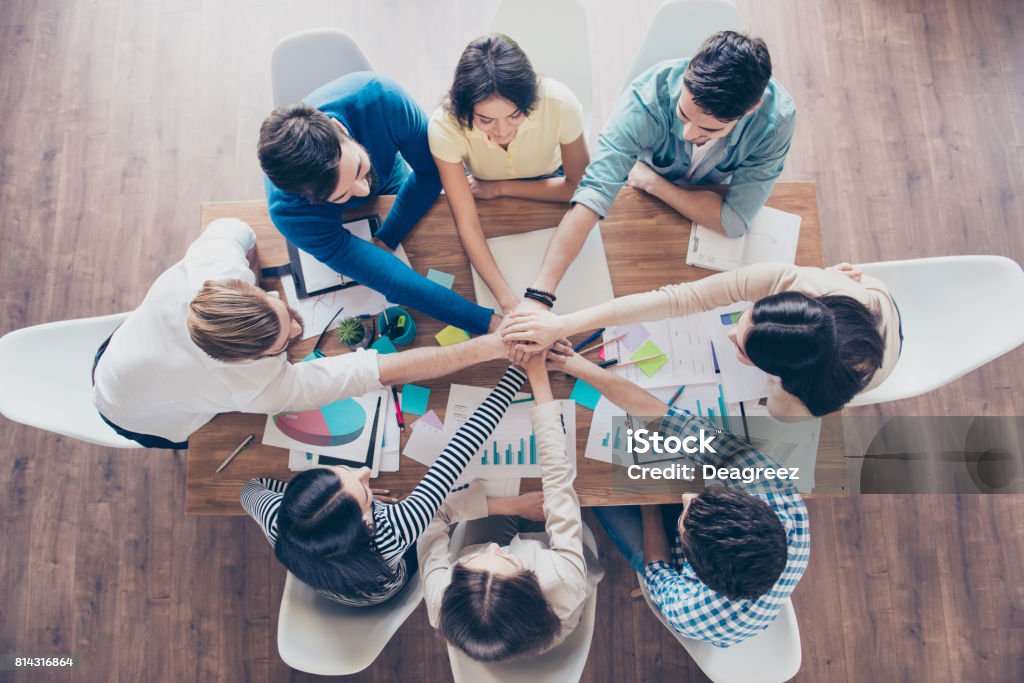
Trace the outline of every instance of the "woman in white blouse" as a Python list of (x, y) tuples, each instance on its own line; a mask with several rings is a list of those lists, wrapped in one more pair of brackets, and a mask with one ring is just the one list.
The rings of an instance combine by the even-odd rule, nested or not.
[(459, 504), (446, 501), (417, 543), (429, 621), (452, 644), (479, 661), (503, 661), (547, 651), (563, 641), (578, 626), (585, 603), (602, 576), (599, 563), (585, 548), (579, 502), (572, 485), (575, 474), (574, 464), (567, 458), (560, 404), (553, 400), (542, 355), (537, 354), (525, 364), (537, 405), (530, 410), (542, 471), (545, 522), (542, 531), (531, 533), (529, 524), (515, 517), (492, 517), (467, 523), (466, 545), (454, 565), (450, 559), (449, 524), (480, 516), (481, 506), (464, 497)]

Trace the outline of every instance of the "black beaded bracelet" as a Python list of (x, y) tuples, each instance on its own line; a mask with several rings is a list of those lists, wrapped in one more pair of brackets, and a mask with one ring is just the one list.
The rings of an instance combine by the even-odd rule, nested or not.
[(527, 291), (524, 296), (525, 298), (529, 298), (539, 302), (543, 304), (549, 308), (553, 308), (553, 302), (547, 299), (540, 295), (534, 293), (530, 291)]
[(532, 294), (541, 296), (547, 299), (553, 303), (553, 302), (557, 301), (557, 297), (553, 293), (549, 292), (528, 287), (526, 290), (527, 295)]

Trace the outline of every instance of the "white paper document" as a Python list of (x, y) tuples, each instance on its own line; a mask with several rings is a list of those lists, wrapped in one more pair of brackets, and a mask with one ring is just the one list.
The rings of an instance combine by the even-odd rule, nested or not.
[[(474, 456), (465, 470), (462, 478), (467, 481), (475, 479), (497, 479), (538, 477), (542, 475), (537, 446), (529, 414), (532, 402), (511, 405), (493, 432)], [(445, 414), (445, 434), (450, 438), (461, 425), (465, 423), (490, 392), (491, 389), (452, 384)], [(563, 423), (567, 434), (566, 449), (570, 461), (575, 466), (576, 453), (575, 424), (575, 401), (561, 400)]]
[[(742, 429), (739, 423), (740, 408), (738, 403), (729, 403), (725, 401), (723, 389), (719, 383), (687, 384), (683, 392), (672, 405), (679, 410), (688, 410), (695, 415), (706, 417), (728, 431), (735, 431), (742, 434)], [(625, 416), (626, 412), (602, 396), (594, 410), (584, 457), (609, 463), (613, 462), (613, 450), (625, 451), (627, 444), (627, 435), (621, 426), (616, 429), (612, 418)], [(649, 388), (650, 393), (663, 401), (668, 402), (678, 390), (677, 386)]]
[(791, 264), (795, 262), (801, 220), (801, 216), (764, 206), (755, 217), (747, 233), (741, 237), (732, 239), (719, 232), (695, 223), (692, 228), (686, 260), (687, 264), (721, 271), (735, 270), (744, 266), (762, 262), (778, 262)]
[(759, 399), (767, 396), (770, 384), (768, 375), (757, 367), (741, 362), (737, 356), (736, 347), (728, 337), (730, 331), (735, 325), (741, 313), (753, 305), (748, 302), (740, 302), (732, 305), (718, 308), (693, 316), (703, 328), (709, 331), (720, 372), (719, 381), (723, 384), (726, 397), (729, 401), (737, 402)]
[[(647, 375), (638, 364), (626, 366), (619, 370), (613, 365), (610, 369), (642, 387), (647, 388), (671, 385), (696, 384), (716, 381), (711, 344), (710, 331), (704, 322), (694, 316), (689, 316), (642, 324), (650, 334), (647, 340), (654, 344), (665, 356), (668, 361), (652, 375)], [(631, 351), (624, 340), (613, 342), (606, 347), (605, 359), (617, 359), (621, 365), (630, 362), (631, 357), (642, 351), (644, 347)], [(604, 333), (604, 340), (615, 338), (617, 330), (613, 328)]]
[[(558, 314), (570, 313), (611, 300), (614, 296), (599, 224), (589, 234), (581, 250), (569, 267), (555, 292), (557, 299), (552, 310)], [(555, 227), (529, 232), (487, 239), (488, 246), (500, 271), (506, 279), (513, 292), (520, 293), (532, 286), (540, 270), (542, 260)], [(477, 304), (501, 311), (497, 301), (476, 270), (472, 269), (473, 282)]]

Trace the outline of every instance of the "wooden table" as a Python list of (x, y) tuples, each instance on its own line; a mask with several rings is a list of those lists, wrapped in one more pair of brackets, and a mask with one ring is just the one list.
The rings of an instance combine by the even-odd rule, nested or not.
[[(691, 224), (661, 202), (625, 187), (600, 227), (616, 297), (650, 290), (669, 283), (696, 280), (710, 273), (684, 263)], [(237, 499), (246, 480), (263, 475), (288, 480), (287, 450), (259, 444), (266, 415), (231, 413), (220, 415), (190, 437), (186, 499), (186, 514), (244, 514)], [(468, 298), (474, 298), (469, 262), (461, 246), (444, 196), (440, 198), (403, 243), (413, 267), (424, 275), (430, 267), (455, 275), (454, 290)], [(565, 212), (565, 205), (506, 199), (477, 202), (481, 223), (488, 238), (556, 226)], [(803, 216), (796, 262), (800, 265), (822, 266), (823, 262), (815, 185), (811, 182), (778, 183), (767, 205)], [(201, 227), (220, 217), (238, 217), (252, 226), (257, 235), (261, 267), (280, 266), (288, 261), (284, 240), (270, 222), (265, 201), (207, 203), (202, 206)], [(578, 471), (575, 486), (582, 504), (590, 506), (637, 502), (636, 493), (611, 490), (611, 465), (583, 458), (592, 412), (577, 405), (577, 443)], [(815, 494), (837, 494), (846, 492), (846, 469), (843, 461), (841, 433), (823, 428), (822, 445), (815, 471)], [(430, 406), (443, 416), (451, 383), (493, 387), (507, 364), (499, 361), (476, 366), (438, 380), (419, 383), (431, 388)], [(424, 475), (425, 466), (402, 455), (400, 472), (382, 474), (374, 483), (400, 496), (409, 493)], [(415, 311), (418, 335), (413, 346), (436, 345), (433, 336), (445, 325)], [(213, 472), (230, 451), (249, 433), (257, 434), (257, 440), (219, 475)], [(376, 213), (385, 216), (394, 198), (381, 197), (345, 219)], [(556, 398), (568, 398), (573, 382), (561, 373), (552, 373), (552, 385)], [(294, 360), (306, 356), (316, 341), (313, 337), (295, 349)], [(333, 338), (323, 346), (328, 354), (345, 352)], [(678, 496), (645, 496), (650, 503), (678, 501)], [(539, 489), (539, 479), (523, 479), (523, 491)], [(264, 279), (265, 289), (280, 288), (279, 281)], [(407, 425), (417, 416), (406, 414)], [(403, 447), (409, 432), (403, 432)]]

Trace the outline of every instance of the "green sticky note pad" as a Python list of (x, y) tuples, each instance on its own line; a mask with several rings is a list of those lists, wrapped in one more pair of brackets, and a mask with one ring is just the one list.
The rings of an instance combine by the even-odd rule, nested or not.
[(570, 398), (580, 405), (593, 411), (600, 399), (600, 393), (592, 386), (582, 380), (577, 380), (571, 393)]
[(402, 391), (401, 406), (403, 412), (421, 415), (426, 414), (431, 390), (427, 388), (411, 384), (405, 384)]
[(440, 331), (435, 337), (439, 344), (443, 346), (451, 345), (465, 341), (469, 339), (469, 335), (465, 330), (449, 325)]
[(391, 339), (385, 336), (380, 338), (373, 343), (371, 347), (382, 354), (396, 353), (397, 350)]
[(446, 288), (451, 289), (456, 276), (440, 271), (431, 268), (428, 271), (427, 278)]
[(649, 338), (629, 357), (633, 360), (661, 354), (660, 357), (639, 363), (638, 366), (647, 376), (652, 377), (666, 364), (668, 360), (661, 349), (656, 346)]

